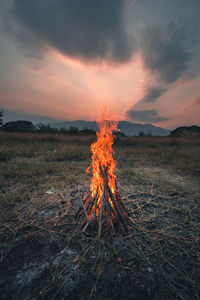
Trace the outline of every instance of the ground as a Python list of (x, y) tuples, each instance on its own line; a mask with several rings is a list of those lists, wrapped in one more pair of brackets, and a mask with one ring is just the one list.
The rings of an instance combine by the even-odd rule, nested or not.
[(0, 226), (0, 291), (1, 299), (160, 299), (199, 299), (200, 265), (200, 208), (199, 204), (200, 194), (199, 176), (200, 172), (200, 139), (147, 138), (126, 138), (116, 141), (115, 154), (118, 169), (116, 173), (120, 195), (133, 221), (127, 233), (118, 227), (115, 236), (110, 236), (106, 233), (98, 240), (96, 232), (90, 229), (84, 233), (80, 229), (81, 223), (74, 219), (74, 215), (89, 190), (90, 178), (85, 172), (91, 161), (90, 145), (94, 137), (73, 137), (6, 134), (1, 133), (0, 138), (2, 142), (0, 148), (0, 209), (1, 213)]

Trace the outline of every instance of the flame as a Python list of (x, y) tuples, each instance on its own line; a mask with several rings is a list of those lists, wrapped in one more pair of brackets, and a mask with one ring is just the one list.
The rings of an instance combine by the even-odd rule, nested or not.
[[(100, 120), (98, 123), (100, 131), (101, 132), (97, 132), (97, 141), (91, 145), (92, 159), (92, 163), (90, 167), (86, 171), (88, 174), (91, 168), (92, 170), (92, 176), (90, 188), (91, 197), (94, 199), (97, 195), (97, 203), (96, 216), (98, 216), (101, 203), (102, 193), (103, 195), (103, 190), (105, 182), (105, 176), (102, 175), (106, 170), (108, 184), (114, 196), (117, 190), (116, 187), (116, 177), (114, 173), (116, 169), (116, 162), (113, 157), (114, 151), (112, 147), (115, 137), (112, 132), (117, 130), (118, 121), (114, 121)], [(113, 204), (110, 198), (108, 199), (114, 210)], [(93, 208), (90, 213), (91, 215), (95, 209)]]

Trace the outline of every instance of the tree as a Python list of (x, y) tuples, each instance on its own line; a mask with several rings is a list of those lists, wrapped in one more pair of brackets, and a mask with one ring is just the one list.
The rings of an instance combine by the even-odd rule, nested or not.
[(150, 130), (147, 134), (148, 137), (151, 137), (152, 135), (151, 131)]
[(92, 135), (96, 136), (96, 131), (92, 129), (87, 129), (89, 128), (84, 127), (84, 129), (79, 131), (79, 135), (84, 136), (94, 136)]
[(78, 135), (79, 131), (80, 130), (76, 127), (71, 126), (69, 132), (70, 135)]
[(140, 137), (144, 137), (145, 136), (144, 132), (141, 132), (140, 130), (139, 135)]
[(1, 130), (8, 132), (27, 132), (31, 133), (36, 132), (36, 127), (30, 121), (18, 120), (19, 121), (9, 122), (5, 123), (1, 128)]
[(0, 126), (4, 125), (3, 124), (3, 113), (4, 113), (2, 109), (0, 112)]
[(38, 133), (47, 133), (54, 134), (58, 132), (59, 131), (55, 128), (50, 127), (48, 124), (46, 125), (42, 123), (39, 123), (37, 130)]

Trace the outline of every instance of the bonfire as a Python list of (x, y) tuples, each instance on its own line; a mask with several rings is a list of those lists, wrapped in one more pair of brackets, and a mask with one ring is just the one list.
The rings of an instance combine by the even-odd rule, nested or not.
[(118, 122), (102, 120), (104, 121), (98, 121), (100, 132), (97, 132), (97, 141), (91, 145), (92, 159), (92, 165), (85, 171), (92, 174), (90, 189), (90, 191), (86, 198), (82, 202), (82, 204), (77, 212), (76, 217), (82, 220), (83, 232), (91, 225), (98, 230), (98, 237), (100, 238), (102, 232), (106, 230), (114, 234), (115, 230), (116, 224), (121, 224), (126, 232), (128, 228), (127, 225), (130, 220), (128, 212), (123, 204), (118, 191), (115, 172), (116, 168), (116, 162), (113, 157), (114, 151), (112, 147), (115, 136), (112, 132), (117, 130)]

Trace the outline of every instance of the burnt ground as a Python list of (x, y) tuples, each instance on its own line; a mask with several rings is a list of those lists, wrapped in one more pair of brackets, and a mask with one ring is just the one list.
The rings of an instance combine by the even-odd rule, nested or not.
[(164, 193), (160, 190), (138, 185), (119, 186), (123, 200), (127, 207), (135, 223), (129, 227), (129, 232), (125, 233), (119, 227), (114, 237), (105, 234), (99, 241), (95, 232), (90, 230), (84, 233), (81, 232), (79, 225), (74, 218), (74, 213), (80, 204), (80, 200), (87, 194), (87, 188), (83, 185), (78, 185), (71, 188), (65, 196), (62, 192), (51, 191), (40, 196), (47, 205), (40, 208), (34, 204), (34, 199), (38, 198), (37, 189), (33, 190), (28, 200), (16, 209), (14, 215), (8, 217), (1, 226), (1, 234), (4, 238), (1, 244), (1, 266), (0, 289), (1, 299), (198, 299), (200, 277), (199, 236), (199, 208), (195, 196), (184, 191)]

